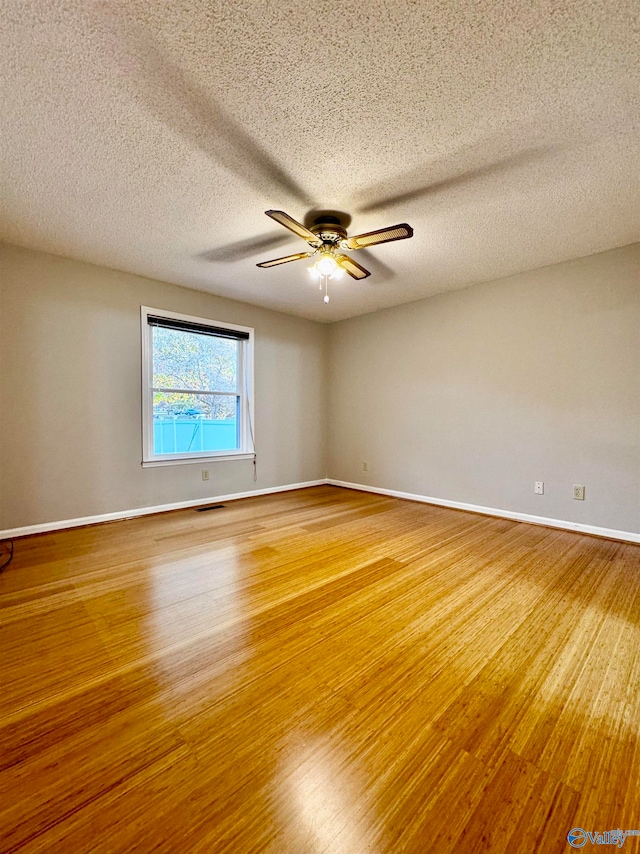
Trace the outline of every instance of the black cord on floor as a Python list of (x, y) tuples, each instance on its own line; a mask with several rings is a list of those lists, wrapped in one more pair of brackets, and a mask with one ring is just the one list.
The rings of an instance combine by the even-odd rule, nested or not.
[(14, 544), (13, 540), (7, 540), (0, 542), (0, 546), (4, 547), (7, 546), (8, 557), (0, 566), (0, 572), (6, 568), (11, 562), (13, 558), (14, 554)]

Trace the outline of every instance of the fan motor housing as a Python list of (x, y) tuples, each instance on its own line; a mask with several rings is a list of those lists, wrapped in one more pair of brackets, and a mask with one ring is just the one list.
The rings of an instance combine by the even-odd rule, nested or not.
[(338, 218), (329, 215), (325, 215), (316, 220), (310, 227), (310, 231), (325, 243), (337, 243), (346, 238), (347, 234), (346, 230), (341, 224)]

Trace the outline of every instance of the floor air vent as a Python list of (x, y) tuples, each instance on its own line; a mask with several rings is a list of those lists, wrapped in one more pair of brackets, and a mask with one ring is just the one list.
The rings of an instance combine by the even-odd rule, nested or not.
[(200, 507), (195, 508), (196, 512), (202, 512), (224, 508), (226, 506), (223, 504), (216, 504)]

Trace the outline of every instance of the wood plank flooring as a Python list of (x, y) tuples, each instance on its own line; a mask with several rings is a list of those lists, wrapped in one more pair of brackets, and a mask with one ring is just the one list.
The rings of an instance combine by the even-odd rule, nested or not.
[[(593, 832), (640, 828), (640, 547), (327, 486), (228, 503), (223, 509), (200, 513), (189, 510), (17, 540), (13, 562), (0, 577), (0, 852), (111, 852), (353, 854), (378, 852), (540, 854), (569, 851), (567, 832), (577, 826)], [(640, 837), (630, 837), (622, 851), (640, 852)]]

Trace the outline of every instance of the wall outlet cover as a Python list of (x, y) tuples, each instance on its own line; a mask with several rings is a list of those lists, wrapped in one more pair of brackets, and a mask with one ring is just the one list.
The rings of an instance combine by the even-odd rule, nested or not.
[(575, 485), (574, 483), (573, 490), (573, 496), (574, 500), (585, 500), (585, 485)]

